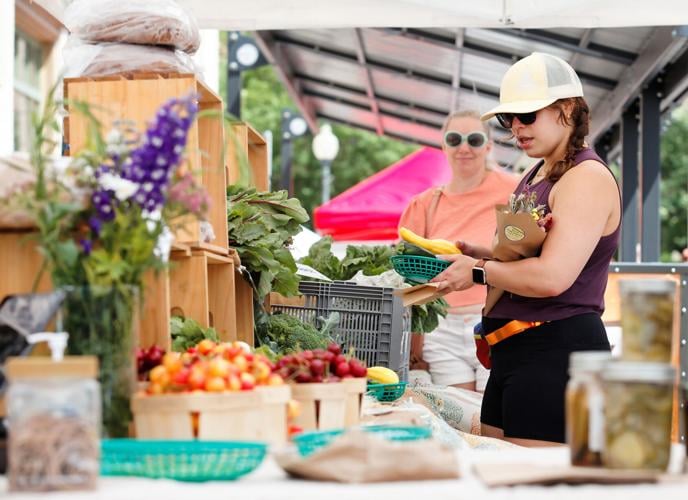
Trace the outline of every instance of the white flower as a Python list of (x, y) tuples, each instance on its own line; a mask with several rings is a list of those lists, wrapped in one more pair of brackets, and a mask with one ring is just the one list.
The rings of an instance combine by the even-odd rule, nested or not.
[(174, 241), (174, 236), (170, 229), (166, 226), (164, 226), (158, 238), (156, 245), (154, 249), (154, 254), (164, 263), (168, 262), (171, 250), (172, 244)]
[(109, 173), (104, 173), (99, 178), (99, 184), (105, 189), (114, 191), (116, 198), (120, 201), (125, 201), (135, 194), (138, 190), (139, 186), (134, 182), (130, 181)]

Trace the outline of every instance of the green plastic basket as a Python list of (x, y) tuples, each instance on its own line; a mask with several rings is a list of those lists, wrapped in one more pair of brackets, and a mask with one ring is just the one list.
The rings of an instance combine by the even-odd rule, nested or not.
[(426, 283), (450, 266), (450, 262), (432, 257), (428, 257), (412, 255), (397, 255), (390, 258), (392, 265), (396, 272), (402, 276), (408, 281), (415, 284)]
[[(431, 438), (432, 432), (429, 427), (413, 426), (396, 426), (378, 425), (376, 426), (363, 426), (359, 428), (364, 431), (373, 433), (386, 439), (393, 441), (412, 441)], [(293, 440), (302, 456), (307, 456), (328, 445), (336, 438), (346, 432), (346, 429), (338, 429), (334, 430), (308, 432), (295, 436)]]
[(267, 445), (263, 443), (251, 442), (187, 441), (140, 440), (130, 439), (111, 439), (101, 441), (101, 474), (105, 476), (133, 476), (151, 478), (164, 478), (182, 481), (197, 482), (216, 480), (233, 480), (251, 472), (259, 466), (265, 457)]
[(381, 402), (393, 402), (400, 398), (405, 392), (407, 384), (406, 381), (394, 384), (368, 384), (367, 389), (367, 393), (371, 395)]

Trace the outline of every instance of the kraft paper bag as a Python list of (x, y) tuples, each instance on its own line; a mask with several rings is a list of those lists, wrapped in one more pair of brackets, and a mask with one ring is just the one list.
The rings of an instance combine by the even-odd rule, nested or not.
[(407, 288), (395, 290), (392, 295), (401, 297), (404, 308), (415, 305), (422, 305), (446, 295), (447, 291), (438, 291), (439, 283), (426, 283)]
[(563, 466), (548, 466), (522, 463), (498, 464), (485, 463), (473, 465), (473, 469), (479, 479), (488, 487), (495, 487), (529, 485), (582, 484), (631, 484), (681, 482), (688, 482), (688, 475), (672, 475), (657, 471), (631, 470), (625, 470), (585, 467)]
[(433, 439), (402, 442), (393, 442), (360, 430), (351, 430), (335, 440), (329, 445), (306, 457), (301, 457), (296, 451), (279, 453), (275, 455), (276, 462), (291, 476), (305, 479), (346, 483), (357, 483), (456, 479), (460, 477), (459, 465), (455, 450)]
[[(497, 222), (497, 231), (493, 248), (493, 257), (497, 260), (504, 262), (513, 261), (537, 255), (545, 239), (547, 234), (537, 223), (530, 214), (525, 212), (511, 213), (507, 205), (497, 205), (495, 209)], [(483, 314), (487, 315), (505, 291), (492, 287), (488, 287), (485, 306)]]

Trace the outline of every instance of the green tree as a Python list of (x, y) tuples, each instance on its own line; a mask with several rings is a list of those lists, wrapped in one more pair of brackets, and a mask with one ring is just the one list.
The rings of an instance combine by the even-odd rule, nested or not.
[(688, 246), (688, 112), (678, 112), (673, 115), (671, 122), (662, 136), (661, 145), (661, 204), (660, 208), (661, 226), (661, 244), (662, 260), (666, 261), (670, 259), (672, 251), (681, 251)]
[[(331, 192), (333, 197), (417, 149), (420, 146), (380, 136), (370, 132), (338, 124), (332, 124), (333, 131), (340, 141), (339, 152), (331, 167), (334, 179)], [(270, 65), (247, 71), (242, 74), (241, 109), (241, 119), (249, 123), (262, 134), (266, 130), (271, 130), (274, 138), (273, 147), (272, 189), (278, 189), (280, 178), (280, 136), (281, 112), (283, 108), (297, 109)], [(292, 173), (294, 180), (294, 193), (311, 216), (314, 208), (321, 204), (322, 176), (321, 167), (311, 150), (312, 136), (308, 134), (293, 141)], [(221, 92), (224, 97), (226, 86), (226, 57), (221, 58), (225, 61), (221, 70)]]

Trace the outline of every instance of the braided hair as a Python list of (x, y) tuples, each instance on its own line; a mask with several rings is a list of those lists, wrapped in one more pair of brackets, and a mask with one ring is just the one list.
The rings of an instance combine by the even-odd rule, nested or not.
[[(590, 115), (590, 111), (587, 103), (582, 97), (560, 99), (551, 105), (559, 110), (559, 122), (572, 128), (568, 141), (567, 149), (564, 158), (556, 162), (547, 175), (547, 180), (553, 183), (557, 181), (572, 167), (576, 155), (584, 146), (584, 141), (589, 131)], [(569, 115), (565, 112), (568, 106), (571, 111)]]

